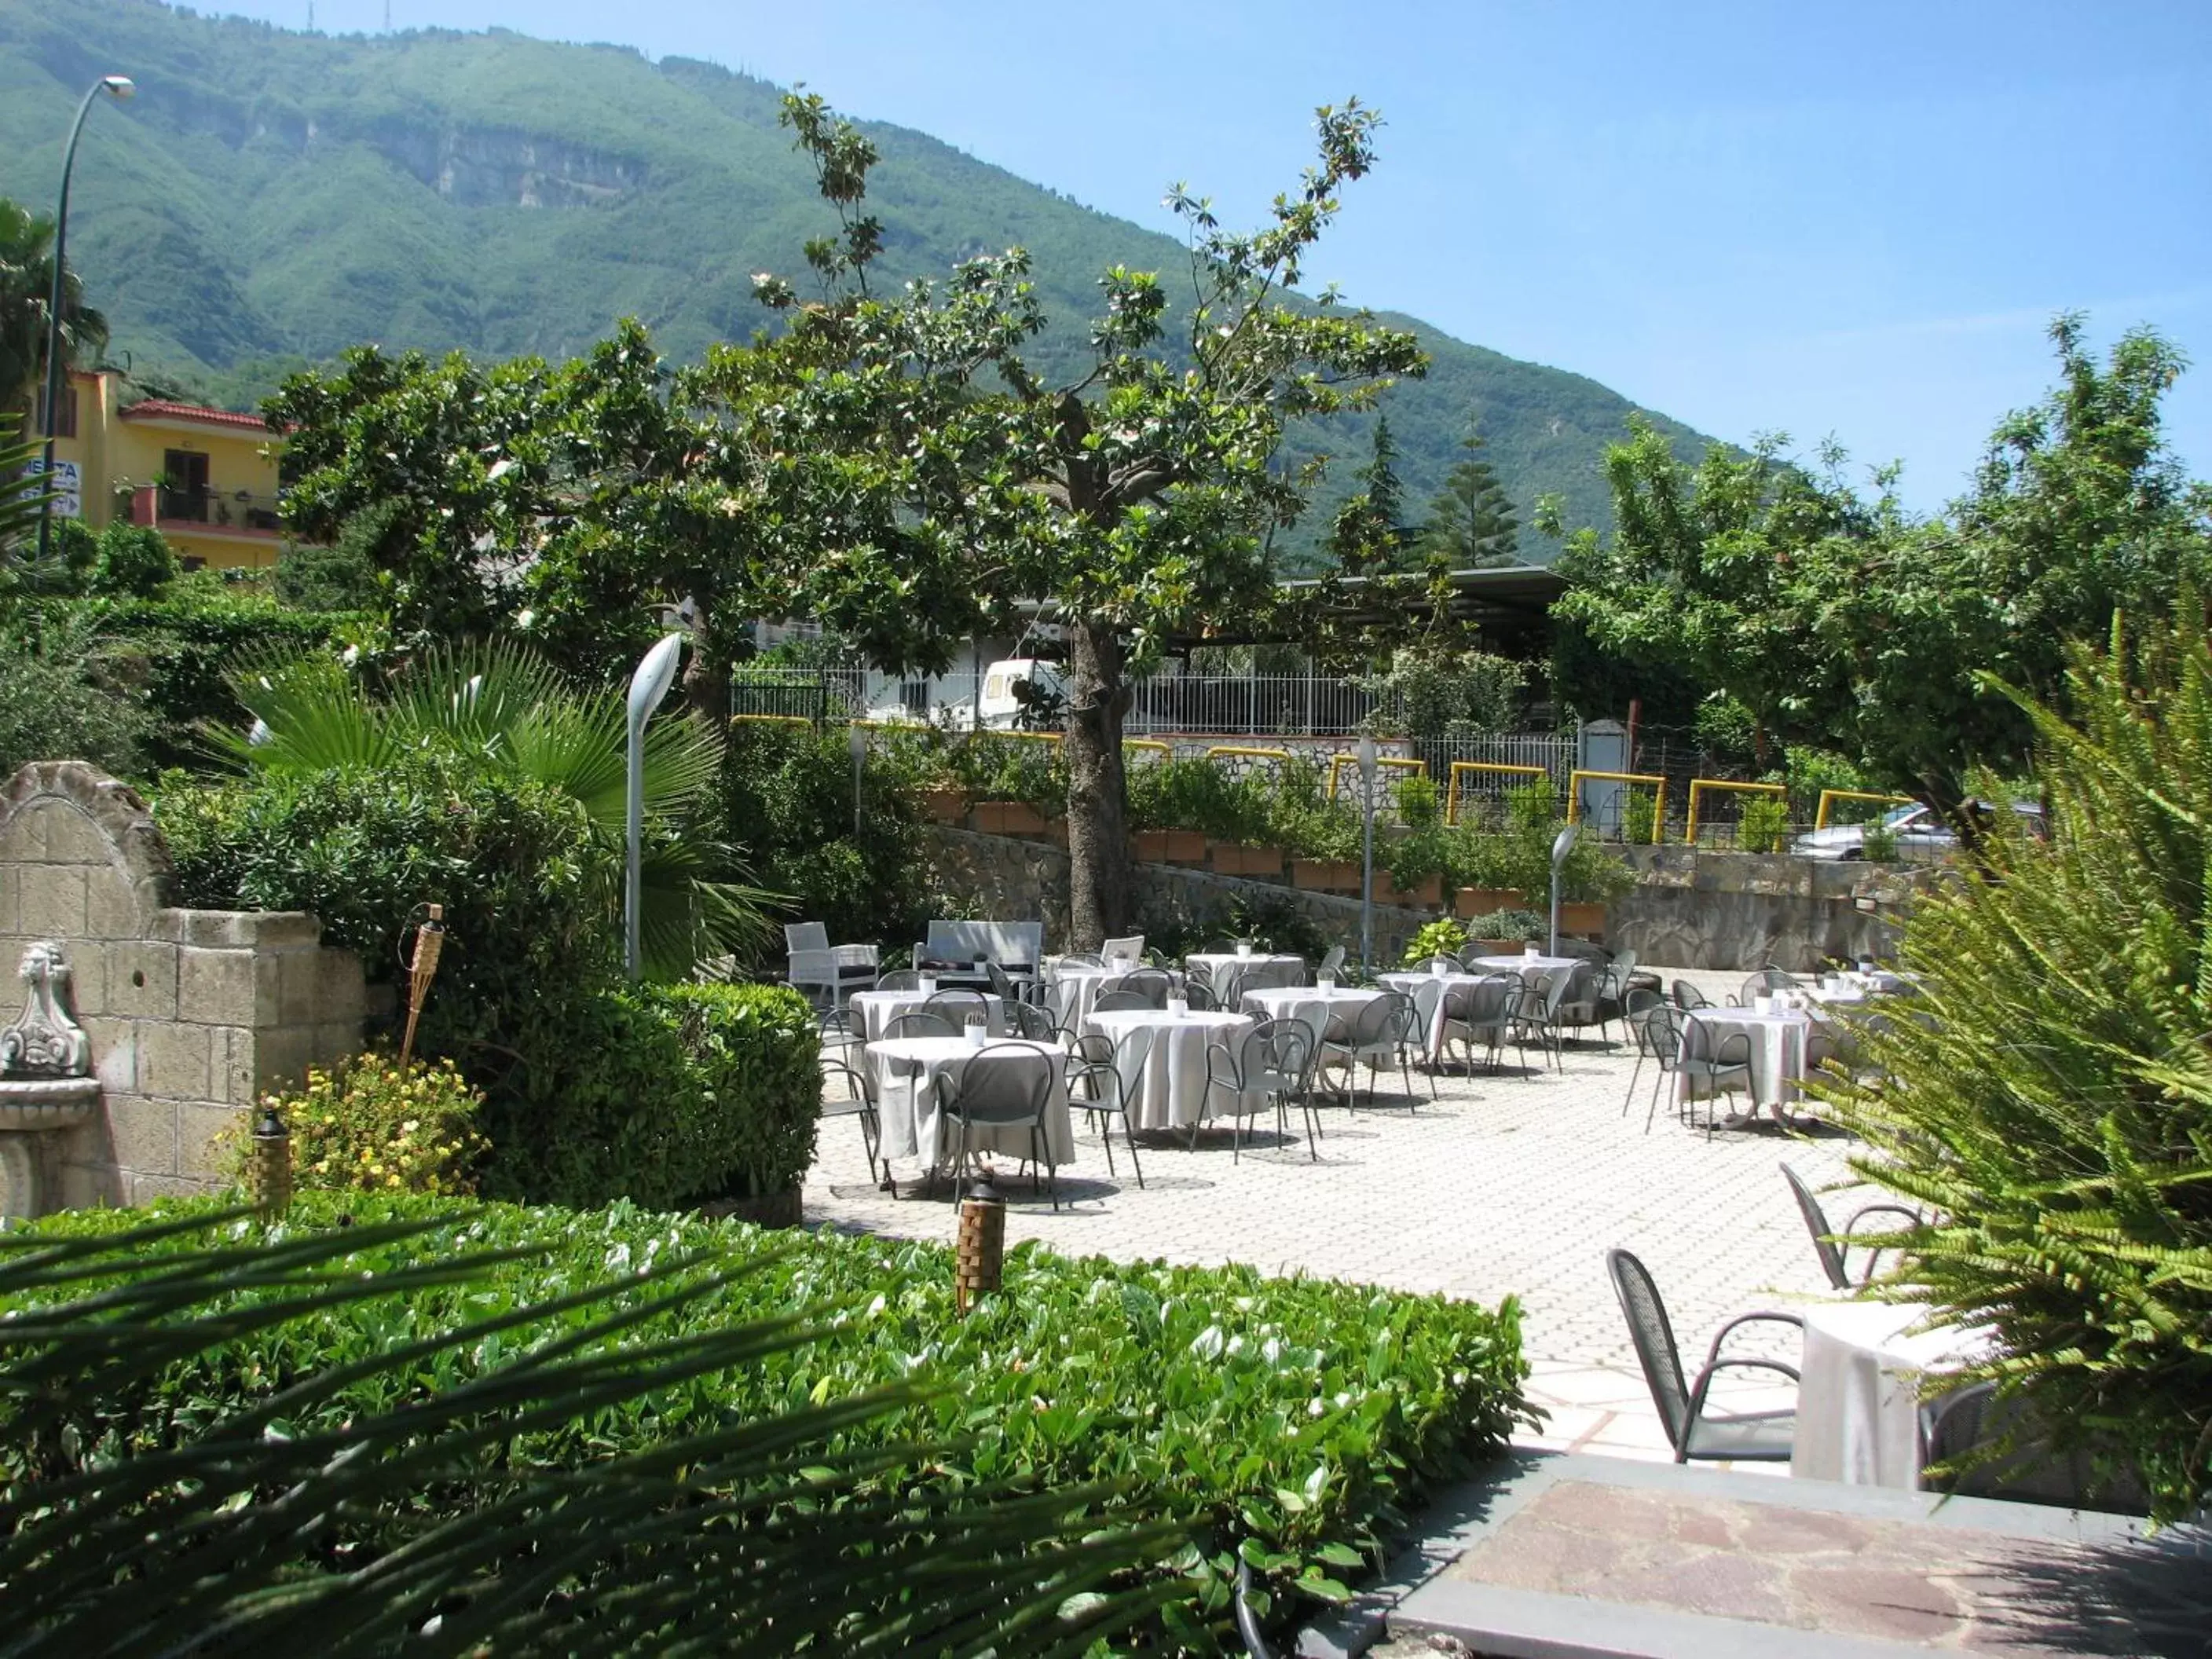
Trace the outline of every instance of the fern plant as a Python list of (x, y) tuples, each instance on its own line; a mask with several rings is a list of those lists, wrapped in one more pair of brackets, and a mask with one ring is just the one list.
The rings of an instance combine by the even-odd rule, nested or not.
[(1938, 1318), (1996, 1332), (1996, 1351), (1969, 1370), (2035, 1406), (2039, 1421), (2138, 1474), (2160, 1519), (2180, 1517), (2212, 1494), (2212, 953), (2206, 949), (2212, 872), (2212, 652), (2193, 598), (2181, 620), (2130, 645), (2116, 628), (2108, 651), (2074, 653), (2065, 715), (2011, 694), (2035, 724), (2052, 832), (2047, 845), (1991, 837), (1979, 868), (1917, 906), (1899, 951), (1921, 987), (1909, 1017), (1861, 1018), (1856, 1079), (1826, 1089), (1869, 1146), (1858, 1169), (1941, 1218), (1893, 1239), (1905, 1251), (1887, 1286), (1900, 1299), (1927, 1301)]

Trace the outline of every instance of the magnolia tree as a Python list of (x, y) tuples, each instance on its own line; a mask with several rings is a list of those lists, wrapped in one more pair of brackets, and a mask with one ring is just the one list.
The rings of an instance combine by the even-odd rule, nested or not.
[[(836, 624), (885, 661), (939, 659), (955, 639), (1024, 602), (1041, 603), (1066, 640), (1072, 938), (1091, 946), (1123, 926), (1130, 909), (1122, 733), (1132, 678), (1172, 638), (1251, 619), (1274, 602), (1271, 541), (1304, 510), (1316, 473), (1276, 464), (1286, 422), (1367, 407), (1395, 375), (1421, 373), (1425, 362), (1411, 336), (1337, 308), (1334, 293), (1295, 300), (1304, 258), (1338, 210), (1338, 191), (1370, 169), (1376, 116), (1356, 102), (1318, 111), (1319, 161), (1255, 234), (1224, 231), (1208, 201), (1176, 186), (1168, 201), (1189, 229), (1190, 257), (1179, 309), (1159, 274), (1109, 269), (1080, 374), (1055, 381), (1032, 361), (1042, 318), (1021, 250), (964, 262), (945, 280), (878, 295), (867, 283), (881, 234), (862, 210), (873, 148), (815, 98), (788, 97), (783, 114), (840, 215), (840, 233), (807, 248), (822, 294), (809, 302), (784, 278), (760, 278), (759, 297), (790, 319), (780, 340), (712, 355), (696, 388), (703, 405), (720, 410), (732, 442), (766, 447), (731, 514), (761, 523), (757, 566), (791, 611)], [(826, 538), (821, 516), (764, 522), (779, 472), (808, 480), (789, 497), (848, 511), (854, 534)]]

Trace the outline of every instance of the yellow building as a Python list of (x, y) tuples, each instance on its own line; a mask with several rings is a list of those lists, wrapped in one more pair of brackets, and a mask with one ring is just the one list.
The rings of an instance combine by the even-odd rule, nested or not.
[(122, 401), (126, 384), (111, 371), (72, 371), (56, 422), (56, 472), (64, 497), (57, 512), (82, 519), (94, 532), (118, 520), (158, 527), (188, 568), (264, 568), (274, 565), (282, 540), (278, 508), (281, 440), (256, 416), (161, 400)]

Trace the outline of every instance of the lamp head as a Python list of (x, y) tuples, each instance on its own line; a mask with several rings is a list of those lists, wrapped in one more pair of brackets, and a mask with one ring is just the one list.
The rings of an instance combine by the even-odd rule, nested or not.
[(1362, 735), (1356, 746), (1356, 758), (1363, 784), (1372, 784), (1376, 769), (1377, 749), (1374, 738)]
[(856, 764), (865, 760), (867, 746), (867, 737), (866, 729), (856, 722), (848, 726), (849, 752)]
[(102, 76), (101, 86), (111, 95), (119, 100), (129, 99), (135, 95), (136, 88), (135, 82), (131, 77), (118, 74)]
[(1579, 836), (1579, 825), (1569, 824), (1562, 828), (1555, 838), (1551, 852), (1551, 862), (1555, 871), (1563, 864), (1571, 853)]
[(672, 632), (657, 642), (643, 657), (631, 678), (628, 702), (628, 712), (632, 729), (640, 731), (666, 695), (674, 680), (685, 635)]

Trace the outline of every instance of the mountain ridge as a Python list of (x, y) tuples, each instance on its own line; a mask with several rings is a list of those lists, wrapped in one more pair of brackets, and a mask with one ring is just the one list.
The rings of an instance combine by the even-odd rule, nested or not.
[[(73, 100), (102, 72), (133, 74), (141, 93), (130, 105), (95, 112), (79, 157), (70, 228), (71, 259), (114, 325), (113, 349), (234, 406), (248, 404), (287, 371), (359, 343), (492, 356), (574, 354), (624, 314), (638, 315), (671, 359), (691, 361), (714, 339), (744, 339), (772, 319), (750, 297), (754, 270), (801, 274), (800, 246), (830, 224), (806, 167), (775, 122), (780, 88), (702, 59), (540, 40), (504, 30), (329, 37), (173, 9), (149, 0), (0, 0), (0, 192), (35, 204), (49, 200)], [(1171, 273), (1187, 256), (1175, 240), (1091, 209), (917, 131), (860, 118), (881, 152), (869, 200), (886, 228), (880, 269), (890, 278), (942, 275), (960, 257), (1026, 246), (1052, 327), (1037, 349), (1045, 369), (1071, 371), (1081, 356), (1098, 273), (1116, 262)], [(1536, 494), (1564, 495), (1571, 520), (1607, 521), (1601, 453), (1638, 405), (1583, 375), (1516, 360), (1379, 307), (1376, 315), (1416, 331), (1433, 358), (1428, 379), (1401, 384), (1385, 398), (1408, 503), (1419, 507), (1442, 483), (1471, 418), (1525, 521)], [(1289, 451), (1339, 457), (1303, 536), (1309, 542), (1367, 453), (1365, 421), (1298, 430)], [(1687, 454), (1707, 441), (1679, 422), (1644, 411)], [(1523, 557), (1549, 551), (1524, 532)]]

